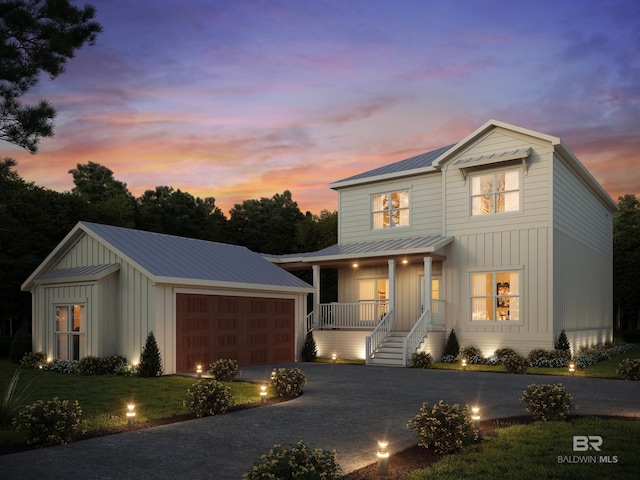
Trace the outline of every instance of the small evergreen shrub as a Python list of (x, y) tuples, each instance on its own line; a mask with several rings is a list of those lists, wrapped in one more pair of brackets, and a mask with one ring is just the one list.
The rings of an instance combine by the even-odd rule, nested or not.
[(529, 352), (528, 357), (529, 362), (532, 367), (566, 368), (571, 360), (571, 354), (569, 350), (565, 350), (555, 349), (550, 351), (538, 348), (540, 349), (534, 349)]
[(441, 361), (444, 363), (456, 363), (457, 361), (457, 356), (449, 355), (444, 355)]
[(27, 333), (21, 330), (14, 336), (11, 343), (10, 352), (10, 358), (13, 363), (18, 364), (25, 354), (32, 352), (32, 337)]
[(338, 480), (341, 469), (336, 460), (336, 450), (331, 451), (320, 449), (310, 449), (301, 441), (289, 449), (283, 449), (281, 445), (277, 444), (266, 454), (261, 456), (261, 460), (253, 465), (250, 471), (243, 475), (243, 480), (283, 479), (326, 480)]
[(40, 368), (44, 368), (46, 364), (46, 355), (42, 352), (31, 352), (25, 353), (20, 361), (20, 365), (25, 368), (33, 369)]
[(315, 340), (313, 336), (313, 331), (311, 330), (307, 332), (301, 353), (301, 358), (306, 362), (314, 362), (317, 358), (317, 348)]
[(431, 405), (424, 403), (416, 416), (407, 423), (406, 427), (415, 429), (419, 437), (419, 445), (426, 448), (433, 447), (436, 452), (443, 453), (450, 453), (460, 451), (464, 445), (471, 443), (478, 439), (478, 430), (471, 418), (468, 405), (462, 408), (457, 404), (451, 406), (440, 400), (437, 404)]
[(77, 373), (76, 366), (78, 362), (70, 360), (61, 360), (57, 359), (52, 362), (48, 362), (44, 364), (43, 369), (47, 370), (65, 374)]
[(240, 374), (239, 366), (236, 360), (230, 359), (219, 359), (209, 365), (208, 373), (212, 375), (213, 379), (220, 381), (234, 381)]
[(538, 420), (547, 421), (561, 420), (565, 419), (569, 412), (574, 406), (572, 395), (566, 389), (561, 383), (556, 384), (544, 384), (540, 385), (532, 384), (528, 386), (520, 400), (522, 402), (528, 404), (527, 411), (533, 415), (534, 419)]
[(13, 420), (13, 425), (21, 434), (25, 435), (27, 444), (37, 447), (59, 445), (70, 443), (76, 434), (80, 433), (82, 410), (77, 400), (71, 403), (67, 400), (61, 400), (57, 398), (47, 401), (40, 400), (24, 408)]
[(556, 340), (555, 347), (554, 345), (555, 350), (562, 350), (571, 352), (570, 351), (570, 344), (564, 329), (563, 329), (559, 335), (557, 342)]
[(143, 349), (138, 367), (138, 374), (143, 377), (154, 377), (161, 376), (163, 372), (162, 362), (159, 348), (152, 330), (150, 331), (147, 337), (144, 349)]
[(460, 352), (460, 348), (458, 340), (454, 329), (452, 329), (448, 337), (443, 356), (450, 356), (457, 357)]
[(216, 380), (200, 380), (187, 389), (187, 398), (183, 401), (183, 405), (196, 414), (197, 417), (210, 416), (227, 412), (234, 403), (230, 388)]
[(466, 359), (469, 364), (482, 364), (486, 363), (485, 359), (482, 355), (482, 351), (478, 347), (474, 346), (469, 346), (461, 349), (457, 358), (461, 360)]
[(523, 356), (515, 354), (516, 355), (509, 355), (504, 358), (503, 364), (507, 372), (515, 374), (525, 374), (527, 369), (529, 366), (529, 362), (527, 358)]
[(504, 348), (499, 348), (495, 350), (494, 355), (498, 360), (501, 364), (505, 357), (510, 356), (517, 355), (517, 354), (512, 348), (506, 347)]
[(433, 359), (430, 353), (424, 352), (416, 352), (411, 355), (411, 363), (412, 368), (428, 369), (432, 367)]
[(626, 358), (620, 363), (618, 368), (617, 373), (627, 380), (640, 381), (640, 359), (634, 359)]
[(306, 377), (300, 369), (296, 368), (279, 368), (273, 370), (271, 376), (270, 384), (278, 396), (296, 397), (302, 394), (302, 388), (306, 383)]
[(122, 367), (122, 365), (126, 365), (126, 359), (119, 355), (111, 355), (113, 356), (99, 357), (87, 356), (79, 360), (75, 366), (75, 372), (84, 375), (112, 375), (117, 373)]

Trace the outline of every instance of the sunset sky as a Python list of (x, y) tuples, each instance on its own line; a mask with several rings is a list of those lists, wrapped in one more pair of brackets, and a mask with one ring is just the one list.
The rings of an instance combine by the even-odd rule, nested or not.
[(45, 77), (29, 96), (31, 100), (46, 98), (58, 109), (54, 137), (42, 140), (37, 155), (0, 142), (0, 155), (16, 158), (19, 173), (25, 180), (63, 192), (74, 187), (68, 170), (89, 160), (109, 167), (135, 196), (164, 184), (201, 197), (213, 197), (226, 215), (235, 203), (290, 190), (302, 211), (336, 210), (337, 194), (327, 184), (354, 174), (456, 142), (492, 118), (561, 137), (614, 199), (627, 193), (640, 194), (640, 1), (576, 0), (551, 1), (425, 0), (304, 0), (154, 1), (89, 0), (97, 8), (97, 21), (104, 27), (94, 46), (84, 46), (68, 64), (65, 74), (52, 81)]

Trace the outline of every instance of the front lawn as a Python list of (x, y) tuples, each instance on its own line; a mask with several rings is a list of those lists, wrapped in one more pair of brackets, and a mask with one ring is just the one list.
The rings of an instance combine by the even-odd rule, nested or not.
[[(88, 376), (20, 368), (19, 388), (30, 383), (27, 404), (39, 400), (49, 400), (55, 397), (72, 401), (77, 399), (83, 411), (82, 417), (86, 422), (82, 428), (90, 432), (114, 428), (121, 428), (127, 424), (126, 412), (128, 403), (135, 404), (136, 422), (140, 423), (190, 415), (189, 410), (182, 406), (187, 390), (198, 379), (173, 375), (155, 378), (129, 377), (108, 375), (102, 376)], [(236, 405), (242, 405), (260, 401), (260, 389), (258, 385), (244, 382), (223, 382), (230, 387)], [(24, 442), (20, 436), (11, 428), (1, 428), (0, 433), (0, 454), (20, 449)], [(7, 360), (0, 360), (0, 395), (18, 366)]]
[[(640, 420), (622, 420), (591, 417), (577, 417), (565, 422), (538, 422), (527, 425), (516, 425), (496, 430), (497, 436), (485, 436), (480, 444), (469, 447), (459, 454), (446, 456), (430, 467), (414, 471), (410, 476), (410, 480), (426, 480), (493, 479), (498, 478), (523, 480), (551, 478), (568, 480), (594, 478), (636, 479), (640, 468)], [(592, 449), (586, 451), (574, 450), (573, 436), (601, 436), (600, 452)], [(582, 448), (581, 442), (577, 448)]]

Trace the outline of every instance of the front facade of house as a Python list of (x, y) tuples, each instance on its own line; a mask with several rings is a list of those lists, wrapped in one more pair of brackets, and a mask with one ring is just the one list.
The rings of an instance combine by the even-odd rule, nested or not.
[(32, 292), (32, 321), (33, 351), (45, 353), (48, 359), (77, 360), (90, 355), (99, 357), (117, 354), (123, 355), (131, 363), (137, 363), (149, 332), (153, 331), (161, 353), (165, 374), (195, 370), (197, 364), (205, 365), (219, 358), (233, 358), (242, 366), (296, 361), (305, 335), (306, 295), (313, 290), (309, 285), (243, 247), (84, 222), (80, 222), (22, 285), (22, 290)]
[(454, 329), (462, 346), (476, 345), (487, 357), (500, 347), (510, 347), (524, 355), (534, 348), (551, 349), (561, 330), (565, 330), (573, 348), (612, 339), (612, 216), (618, 207), (559, 138), (492, 120), (458, 143), (330, 184), (339, 194), (339, 243), (318, 252), (269, 259), (286, 269), (313, 268), (317, 300), (321, 268), (338, 268), (338, 303), (322, 305), (317, 302), (307, 321), (313, 330), (320, 355), (367, 359), (368, 363), (405, 365), (412, 352), (425, 350), (440, 358), (449, 330)]

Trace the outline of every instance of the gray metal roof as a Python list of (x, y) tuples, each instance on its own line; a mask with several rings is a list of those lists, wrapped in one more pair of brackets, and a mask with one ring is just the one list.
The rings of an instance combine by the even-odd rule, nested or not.
[(181, 279), (199, 280), (211, 282), (224, 282), (310, 289), (310, 285), (266, 260), (261, 255), (251, 251), (245, 247), (144, 231), (85, 222), (80, 222), (82, 227), (99, 237), (122, 255), (148, 272), (159, 282)]
[(412, 157), (387, 165), (382, 166), (335, 182), (335, 184), (385, 175), (424, 168), (432, 166), (432, 162), (455, 145), (450, 145)]
[(76, 281), (88, 281), (100, 279), (119, 270), (119, 264), (104, 264), (106, 265), (87, 266), (71, 268), (54, 269), (44, 273), (37, 278), (37, 283), (55, 283), (56, 280), (67, 281), (73, 280)]

